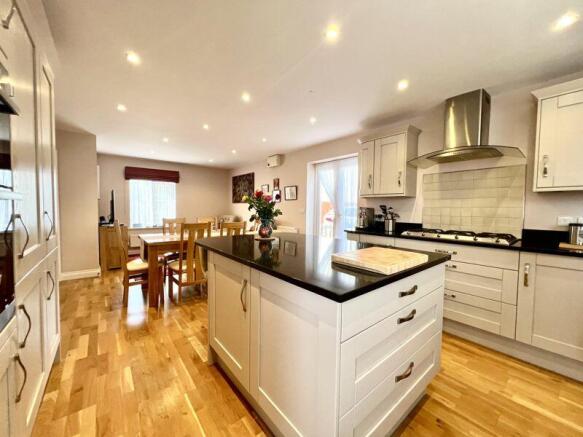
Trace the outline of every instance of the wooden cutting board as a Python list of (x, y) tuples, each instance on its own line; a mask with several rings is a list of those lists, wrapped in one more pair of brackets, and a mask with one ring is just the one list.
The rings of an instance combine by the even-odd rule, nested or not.
[(332, 255), (332, 261), (344, 265), (389, 275), (424, 263), (428, 261), (428, 255), (419, 253), (383, 247), (370, 247), (353, 251), (335, 254)]

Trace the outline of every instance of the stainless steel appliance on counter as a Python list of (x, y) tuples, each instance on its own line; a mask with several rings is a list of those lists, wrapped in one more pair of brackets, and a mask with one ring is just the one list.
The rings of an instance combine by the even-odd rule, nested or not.
[(570, 224), (569, 225), (569, 243), (575, 245), (582, 245), (583, 247), (583, 223), (572, 223)]
[(6, 78), (8, 74), (4, 68), (0, 65), (0, 110), (0, 331), (6, 326), (15, 314), (14, 256), (13, 251), (14, 220), (18, 218), (13, 213), (13, 202), (19, 200), (20, 196), (13, 192), (13, 178), (11, 166), (11, 130), (10, 117), (19, 113), (11, 98), (11, 86), (6, 83)]
[(366, 228), (374, 225), (375, 215), (374, 208), (360, 207), (360, 210), (358, 218), (358, 228)]
[(429, 229), (421, 228), (404, 231), (401, 235), (408, 236), (424, 237), (424, 238), (440, 240), (453, 240), (478, 243), (487, 244), (493, 244), (509, 246), (519, 241), (520, 240), (511, 234), (495, 233), (477, 233), (469, 231), (448, 230), (446, 231), (439, 229)]

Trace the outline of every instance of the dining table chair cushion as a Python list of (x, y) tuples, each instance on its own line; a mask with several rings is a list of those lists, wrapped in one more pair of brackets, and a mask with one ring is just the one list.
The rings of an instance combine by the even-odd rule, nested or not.
[[(178, 272), (180, 269), (180, 264), (179, 259), (168, 264), (168, 268), (172, 270), (173, 271)], [(186, 260), (183, 260), (182, 269), (185, 272), (187, 268), (187, 265)], [(193, 268), (196, 264), (195, 260), (194, 259), (193, 262)]]
[(137, 258), (132, 260), (127, 263), (127, 269), (129, 272), (146, 271), (148, 270), (148, 262), (140, 258)]

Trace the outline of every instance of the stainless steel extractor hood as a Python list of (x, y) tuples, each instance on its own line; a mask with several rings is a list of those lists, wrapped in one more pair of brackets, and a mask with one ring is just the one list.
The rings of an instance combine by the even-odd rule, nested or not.
[(443, 149), (438, 151), (420, 156), (409, 161), (411, 165), (421, 168), (427, 168), (437, 164), (503, 156), (525, 157), (522, 151), (516, 147), (493, 145), (488, 144), (490, 114), (490, 96), (485, 90), (481, 89), (447, 99), (445, 103), (445, 135)]

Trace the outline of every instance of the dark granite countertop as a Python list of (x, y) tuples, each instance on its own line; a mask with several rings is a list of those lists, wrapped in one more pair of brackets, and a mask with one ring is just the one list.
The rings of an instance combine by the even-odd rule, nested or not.
[(345, 230), (347, 233), (351, 233), (389, 237), (407, 239), (429, 241), (438, 243), (465, 245), (478, 247), (482, 247), (546, 254), (579, 257), (583, 257), (583, 246), (581, 251), (578, 251), (559, 248), (559, 243), (568, 239), (568, 233), (561, 231), (541, 230), (527, 229), (523, 230), (522, 239), (512, 245), (508, 246), (493, 244), (469, 242), (465, 241), (447, 240), (441, 241), (431, 238), (412, 236), (405, 236), (400, 233), (407, 229), (401, 229), (397, 228), (397, 232), (391, 233), (385, 233), (384, 230), (376, 228), (368, 229), (362, 229), (357, 228)]
[(390, 275), (385, 275), (344, 267), (331, 262), (331, 254), (373, 246), (374, 245), (346, 240), (322, 238), (310, 235), (281, 233), (271, 242), (256, 241), (253, 235), (246, 235), (227, 237), (216, 237), (197, 240), (197, 244), (209, 250), (337, 302), (343, 302), (437, 265), (450, 259), (449, 255), (438, 254), (430, 252), (413, 251), (427, 254), (429, 258), (427, 263)]

